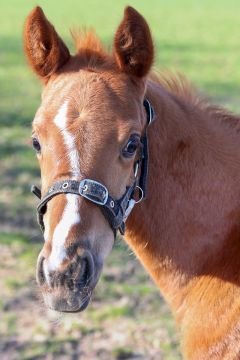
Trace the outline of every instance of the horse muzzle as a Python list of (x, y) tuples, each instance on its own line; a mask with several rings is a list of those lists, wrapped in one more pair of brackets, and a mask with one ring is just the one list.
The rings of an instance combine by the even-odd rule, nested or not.
[(101, 268), (94, 260), (94, 258), (90, 251), (84, 250), (83, 254), (76, 256), (66, 264), (59, 269), (54, 271), (47, 271), (47, 260), (41, 253), (38, 259), (36, 276), (38, 285), (40, 286), (46, 306), (53, 310), (61, 312), (76, 312), (83, 311), (88, 305), (94, 288), (100, 276)]

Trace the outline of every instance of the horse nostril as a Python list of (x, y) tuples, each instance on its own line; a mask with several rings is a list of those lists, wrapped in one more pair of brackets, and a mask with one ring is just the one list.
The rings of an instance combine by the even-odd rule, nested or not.
[(43, 285), (45, 283), (45, 279), (43, 267), (43, 263), (45, 259), (44, 256), (40, 255), (39, 256), (37, 261), (36, 278), (37, 282), (39, 285)]
[(86, 285), (89, 281), (91, 271), (89, 271), (89, 268), (87, 259), (81, 259), (81, 268), (80, 273), (76, 282), (76, 284), (77, 288), (81, 288)]
[(89, 287), (91, 284), (93, 280), (94, 276), (94, 264), (92, 256), (87, 250), (82, 256), (78, 258), (79, 263), (76, 269), (74, 280), (72, 278), (68, 283), (68, 287), (72, 289), (79, 290), (83, 289), (85, 287)]
[(94, 264), (93, 257), (90, 252), (86, 250), (80, 257), (79, 255), (72, 260), (67, 269), (60, 270), (49, 273), (45, 257), (40, 254), (38, 258), (37, 264), (36, 275), (36, 279), (39, 286), (47, 285), (53, 289), (65, 287), (69, 290), (73, 292), (77, 292), (80, 290), (82, 291), (90, 287), (94, 280)]

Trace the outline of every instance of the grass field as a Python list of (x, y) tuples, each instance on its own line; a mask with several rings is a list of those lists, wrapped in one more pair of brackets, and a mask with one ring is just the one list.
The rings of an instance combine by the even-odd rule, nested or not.
[[(34, 277), (36, 257), (41, 245), (41, 237), (35, 219), (34, 208), (36, 202), (29, 193), (30, 184), (39, 182), (39, 173), (36, 160), (29, 144), (31, 122), (40, 100), (40, 86), (26, 65), (22, 50), (22, 31), (24, 18), (37, 2), (30, 0), (9, 0), (1, 3), (0, 10), (0, 211), (0, 359), (109, 359), (180, 360), (177, 333), (171, 316), (158, 291), (130, 251), (120, 240), (109, 258), (91, 304), (86, 313), (59, 318), (45, 310), (38, 298)], [(39, 0), (37, 4), (42, 6), (47, 15), (66, 42), (72, 48), (69, 28), (84, 25), (94, 27), (106, 45), (110, 47), (114, 32), (121, 18), (124, 6), (129, 3), (143, 13), (150, 24), (155, 41), (156, 51), (155, 67), (184, 73), (201, 91), (208, 94), (213, 101), (239, 112), (240, 108), (239, 96), (240, 88), (240, 47), (239, 22), (240, 4), (238, 0), (173, 0), (116, 1), (109, 1), (100, 2), (93, 0), (87, 2), (72, 0), (65, 2)]]

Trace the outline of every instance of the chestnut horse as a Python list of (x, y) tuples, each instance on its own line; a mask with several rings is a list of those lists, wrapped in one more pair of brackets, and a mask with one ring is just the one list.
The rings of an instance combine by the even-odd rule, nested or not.
[[(143, 103), (146, 98), (155, 110), (155, 120), (148, 128), (148, 141), (149, 147), (147, 199), (136, 205), (126, 222), (126, 241), (155, 281), (172, 310), (180, 329), (184, 356), (188, 359), (240, 359), (240, 149), (240, 119), (223, 109), (211, 105), (200, 98), (184, 79), (171, 76), (158, 76), (150, 73), (154, 55), (154, 49), (150, 30), (144, 18), (131, 7), (126, 7), (123, 19), (115, 34), (112, 53), (108, 53), (93, 33), (74, 35), (78, 52), (73, 56), (39, 7), (35, 7), (26, 20), (24, 36), (25, 52), (30, 65), (43, 83), (42, 102), (33, 121), (33, 144), (41, 167), (42, 195), (48, 194), (54, 184), (75, 184), (89, 178), (95, 187), (92, 195), (96, 195), (96, 190), (107, 190), (113, 199), (120, 199), (132, 185), (142, 170), (136, 170), (135, 166), (147, 124), (147, 114)], [(45, 203), (41, 218), (45, 242), (39, 257), (37, 269), (37, 280), (47, 305), (55, 310), (72, 312), (84, 309), (99, 278), (102, 266), (114, 243), (114, 233), (110, 220), (102, 213), (100, 205), (79, 194), (60, 192)]]

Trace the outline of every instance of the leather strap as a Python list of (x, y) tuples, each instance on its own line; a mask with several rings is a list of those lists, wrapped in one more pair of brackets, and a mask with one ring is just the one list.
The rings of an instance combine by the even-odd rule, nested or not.
[[(54, 183), (49, 189), (47, 193), (40, 202), (37, 207), (38, 221), (42, 231), (44, 231), (44, 227), (43, 216), (46, 211), (46, 205), (51, 199), (57, 195), (61, 194), (65, 194), (69, 193), (79, 195), (84, 197), (95, 204), (99, 205), (104, 215), (108, 221), (115, 234), (118, 229), (123, 235), (125, 231), (125, 227), (124, 223), (126, 219), (126, 210), (127, 210), (129, 201), (134, 194), (134, 191), (136, 186), (136, 182), (130, 187), (126, 191), (122, 198), (115, 200), (109, 195), (106, 187), (100, 183), (96, 181), (89, 179), (83, 179), (82, 181), (70, 180), (64, 180)], [(36, 194), (40, 195), (41, 191), (34, 185), (31, 190)]]

